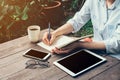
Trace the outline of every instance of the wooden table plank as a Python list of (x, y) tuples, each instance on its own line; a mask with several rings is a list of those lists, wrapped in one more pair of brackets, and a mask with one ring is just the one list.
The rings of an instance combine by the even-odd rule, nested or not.
[(15, 74), (10, 76), (6, 78), (1, 79), (3, 80), (5, 79), (8, 80), (58, 80), (62, 77), (66, 75), (68, 75), (62, 71), (58, 69), (57, 70), (55, 66), (51, 66), (53, 67), (41, 69), (39, 68), (40, 69), (35, 69), (33, 70), (27, 69), (17, 73), (17, 75)]
[(56, 69), (58, 68), (54, 66), (53, 68), (38, 75), (33, 77), (33, 78), (30, 79), (33, 80), (58, 80), (63, 77), (68, 75), (59, 69)]
[(0, 68), (4, 67), (8, 65), (10, 65), (21, 60), (22, 58), (23, 60), (22, 54), (28, 49), (25, 50), (10, 56), (0, 59)]
[[(45, 80), (49, 77), (51, 77), (50, 79), (52, 80), (60, 78), (63, 78), (67, 76), (68, 77), (66, 73), (65, 73), (59, 69), (57, 69), (54, 71), (54, 68), (52, 68), (49, 70), (44, 70), (46, 71), (42, 70), (43, 72), (45, 72), (41, 74), (41, 71), (37, 70), (38, 71), (40, 72), (36, 72), (36, 70), (34, 72), (33, 70), (29, 71), (31, 70), (27, 71), (29, 70), (24, 70), (26, 60), (22, 59), (24, 58), (22, 55), (23, 52), (24, 54), (24, 51), (17, 53), (14, 55), (16, 56), (12, 55), (5, 58), (7, 60), (8, 57), (8, 61), (9, 60), (12, 58), (13, 59), (9, 62), (12, 63), (12, 61), (14, 58), (19, 59), (17, 60), (19, 61), (15, 60), (16, 62), (13, 64), (11, 65), (10, 63), (10, 67), (8, 64), (8, 67), (2, 69), (2, 68), (0, 69), (4, 70), (1, 72), (5, 71), (3, 74), (4, 76), (4, 74), (8, 76), (9, 74), (8, 80), (16, 80), (20, 76), (21, 77), (20, 80), (25, 79), (23, 78), (30, 79), (35, 79), (33, 78), (41, 79)], [(106, 64), (105, 67), (111, 65), (114, 61), (114, 64), (118, 62), (118, 60), (116, 61), (117, 60), (112, 58), (112, 60), (110, 56), (110, 59), (108, 56), (109, 64)], [(50, 58), (50, 61), (51, 63), (57, 59), (61, 58), (63, 56), (57, 55), (52, 55), (54, 56)], [(16, 65), (20, 65), (21, 63), (21, 67), (17, 68), (17, 72), (16, 70), (14, 71), (11, 69), (16, 67), (14, 66)], [(54, 76), (56, 74), (58, 73), (61, 74), (56, 77), (52, 77), (50, 76)], [(36, 46), (33, 48), (40, 49), (40, 47)], [(5, 69), (6, 70), (7, 68), (7, 70), (11, 70), (13, 71), (8, 71), (7, 75)], [(48, 77), (47, 78), (44, 76), (43, 75), (43, 74), (46, 75), (47, 73), (48, 75)], [(22, 78), (21, 75), (22, 75), (24, 74), (24, 75)], [(21, 59), (17, 58), (20, 57), (21, 57)], [(43, 77), (40, 77), (40, 75), (41, 75)], [(32, 75), (36, 74), (35, 76)], [(8, 68), (11, 67), (13, 68)], [(34, 74), (32, 73), (35, 72)], [(52, 70), (53, 72), (51, 72)], [(96, 73), (98, 73), (97, 71)], [(30, 73), (31, 75), (29, 75)], [(26, 78), (25, 76), (26, 74)], [(5, 79), (4, 77), (3, 79)], [(86, 80), (85, 78), (84, 80)], [(22, 60), (24, 61), (21, 61)], [(56, 71), (57, 70), (59, 71)], [(10, 73), (11, 72), (13, 73)]]
[[(120, 61), (114, 58), (107, 56), (106, 55), (107, 61), (107, 62), (101, 65), (96, 67), (96, 68), (89, 70), (91, 71), (86, 72), (83, 74), (82, 74), (75, 78), (73, 78), (70, 76), (69, 75), (59, 80), (88, 80), (92, 78), (92, 77), (97, 75), (104, 71), (105, 70), (111, 67), (112, 66), (113, 66), (119, 63)], [(97, 79), (96, 78), (96, 80), (97, 80)], [(102, 79), (101, 78), (101, 80), (102, 80)]]
[[(17, 72), (24, 69), (25, 67), (25, 61), (29, 59), (25, 58), (22, 56), (23, 52), (20, 52), (17, 56), (17, 53), (15, 57), (14, 56), (10, 56), (5, 59), (2, 60), (7, 60), (8, 58), (9, 62), (5, 61), (5, 63), (3, 62), (1, 66), (0, 64), (0, 78), (2, 78), (8, 76)], [(24, 50), (24, 52), (25, 52), (25, 51)], [(12, 60), (13, 60), (13, 61), (12, 62)]]
[(102, 73), (98, 75), (91, 79), (92, 80), (120, 80), (120, 61), (119, 63), (111, 68), (108, 69)]
[[(22, 52), (18, 51), (20, 52), (14, 54), (14, 55), (7, 56), (7, 57), (0, 59), (0, 80), (5, 80), (3, 79), (7, 80), (5, 79), (10, 80), (23, 80), (24, 78), (26, 79), (30, 79), (38, 77), (44, 73), (44, 76), (45, 75), (51, 71), (57, 67), (53, 66), (52, 62), (53, 64), (53, 60), (54, 61), (62, 57), (63, 56), (58, 56), (57, 58), (57, 55), (52, 55), (50, 59), (49, 60), (50, 64), (51, 62), (51, 67), (47, 69), (38, 69), (30, 70), (32, 69), (28, 70), (30, 69), (25, 69), (25, 62), (30, 58), (23, 57), (23, 53), (28, 49), (21, 51)], [(58, 73), (62, 75), (59, 75), (59, 77), (54, 77), (55, 79), (58, 78), (63, 77), (65, 73), (58, 69), (57, 68), (55, 73), (52, 74), (54, 75)], [(38, 46), (36, 46), (33, 48), (40, 50), (45, 51), (43, 50), (42, 49), (42, 48)], [(45, 79), (47, 77), (41, 77)], [(43, 72), (47, 72), (45, 73)]]
[[(23, 37), (10, 41), (6, 42), (2, 44), (0, 44), (0, 80), (90, 80), (88, 79), (95, 80), (106, 80), (110, 75), (110, 79), (108, 80), (120, 80), (120, 76), (119, 78), (120, 72), (120, 61), (116, 59), (109, 56), (103, 56), (106, 57), (108, 61), (106, 63), (99, 66), (75, 78), (73, 78), (63, 71), (55, 66), (53, 64), (54, 61), (63, 57), (67, 55), (52, 55), (50, 59), (49, 57), (49, 61), (51, 66), (49, 68), (45, 68), (29, 69), (25, 69), (25, 64), (28, 59), (29, 61), (29, 58), (23, 57), (23, 54), (27, 49), (32, 48), (44, 51), (45, 52), (49, 52), (39, 46), (38, 46), (35, 44), (30, 43), (30, 42), (27, 35)], [(42, 38), (42, 34), (48, 30), (44, 30), (42, 31), (41, 32), (41, 36)]]
[(55, 68), (57, 67), (52, 66), (54, 67), (41, 69), (40, 68), (38, 69), (32, 69), (34, 70), (27, 69), (19, 72), (15, 74), (8, 77), (3, 78), (0, 80), (57, 80), (67, 74), (65, 74), (65, 73), (58, 69)]
[[(21, 45), (20, 41), (16, 43), (13, 43), (14, 41), (13, 42), (11, 41), (9, 42), (7, 42), (9, 43), (4, 45), (2, 44), (0, 45), (1, 49), (0, 50), (0, 58), (7, 56), (8, 56), (14, 53), (22, 50), (23, 49), (25, 49), (25, 46), (27, 48), (33, 45), (31, 44), (29, 44), (28, 41), (26, 41), (22, 44)], [(25, 36), (25, 38), (26, 38), (26, 37)], [(12, 46), (11, 44), (12, 43)], [(17, 43), (18, 43), (18, 44), (17, 45)], [(7, 45), (8, 45), (8, 46), (7, 47)]]

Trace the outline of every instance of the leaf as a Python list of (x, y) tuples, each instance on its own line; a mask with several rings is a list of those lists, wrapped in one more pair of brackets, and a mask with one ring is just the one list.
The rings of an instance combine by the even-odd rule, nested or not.
[(7, 27), (8, 30), (15, 22), (16, 21), (14, 21), (10, 23)]
[(24, 9), (23, 12), (23, 13), (27, 13), (29, 9), (28, 4), (27, 4)]
[(2, 14), (7, 14), (9, 12), (7, 12), (9, 8), (9, 5), (5, 5), (2, 10), (1, 9)]
[(21, 18), (16, 18), (15, 21), (19, 21), (20, 19)]
[(0, 1), (1, 4), (0, 5), (3, 6), (4, 6), (5, 2), (4, 0)]
[(23, 14), (21, 18), (23, 20), (27, 20), (28, 18), (27, 11), (28, 13), (29, 7), (28, 9), (28, 4), (27, 4), (24, 9), (22, 13)]
[(32, 5), (36, 2), (34, 1), (32, 1), (31, 0), (30, 5)]
[(21, 14), (20, 7), (16, 6), (15, 5), (16, 14), (19, 15)]
[(0, 22), (4, 17), (4, 15), (1, 15), (0, 18)]
[(28, 18), (28, 16), (25, 12), (21, 18), (23, 20), (27, 20)]

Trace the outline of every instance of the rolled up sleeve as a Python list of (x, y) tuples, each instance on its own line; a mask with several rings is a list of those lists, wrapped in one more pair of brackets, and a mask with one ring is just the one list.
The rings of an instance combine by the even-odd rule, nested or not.
[(106, 48), (106, 52), (109, 53), (119, 53), (120, 55), (120, 24), (119, 24), (117, 29), (116, 29), (115, 33), (111, 38), (104, 41)]
[(86, 24), (86, 21), (87, 23), (90, 19), (90, 12), (89, 8), (90, 10), (89, 6), (90, 2), (89, 4), (90, 0), (86, 0), (85, 4), (84, 5), (80, 11), (75, 14), (73, 18), (66, 22), (69, 23), (73, 26), (74, 31), (72, 32), (78, 32), (76, 31), (80, 30), (81, 27)]

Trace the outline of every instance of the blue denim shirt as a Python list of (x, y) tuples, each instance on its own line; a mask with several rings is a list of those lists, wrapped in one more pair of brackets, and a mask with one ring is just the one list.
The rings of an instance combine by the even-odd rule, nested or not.
[(74, 30), (74, 32), (78, 31), (82, 26), (86, 24), (86, 22), (87, 22), (91, 19), (93, 26), (94, 36), (93, 40), (95, 41), (99, 41), (104, 42), (104, 45), (105, 43), (107, 53), (120, 53), (120, 0), (115, 0), (115, 2), (108, 8), (107, 9), (105, 0), (86, 0), (85, 4), (84, 5), (81, 10), (76, 13), (73, 18), (68, 21), (67, 23), (69, 23), (73, 26)]

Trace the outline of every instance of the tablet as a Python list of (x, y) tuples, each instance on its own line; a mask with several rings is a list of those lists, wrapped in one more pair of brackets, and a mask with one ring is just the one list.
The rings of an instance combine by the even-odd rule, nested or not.
[(81, 50), (77, 52), (67, 56), (58, 60), (53, 63), (55, 65), (67, 73), (73, 77), (75, 77), (92, 68), (104, 62), (106, 62), (106, 59), (101, 56), (98, 55), (88, 50), (84, 49), (82, 50)]

